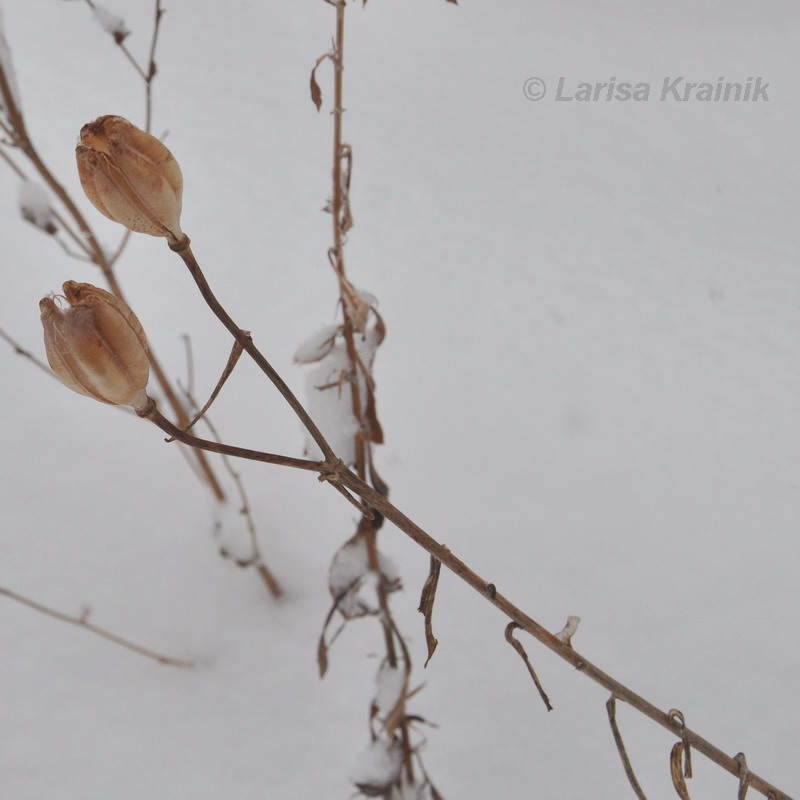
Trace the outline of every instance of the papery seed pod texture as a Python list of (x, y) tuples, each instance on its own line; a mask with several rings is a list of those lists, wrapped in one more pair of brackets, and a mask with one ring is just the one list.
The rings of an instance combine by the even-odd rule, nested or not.
[(56, 376), (70, 389), (105, 403), (132, 406), (136, 409), (144, 408), (148, 401), (146, 390), (149, 374), (146, 336), (138, 319), (127, 305), (109, 292), (87, 283), (68, 281), (63, 284), (63, 296), (70, 307), (62, 309), (51, 296), (43, 298), (39, 303), (47, 359)]
[(183, 238), (180, 226), (183, 181), (180, 167), (167, 147), (155, 137), (119, 116), (107, 115), (83, 126), (80, 133), (80, 143), (75, 150), (80, 180), (87, 197), (102, 214), (134, 231), (165, 237), (173, 243)]

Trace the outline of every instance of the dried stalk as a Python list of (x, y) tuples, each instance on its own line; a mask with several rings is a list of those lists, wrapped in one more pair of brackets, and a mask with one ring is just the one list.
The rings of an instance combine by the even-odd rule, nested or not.
[[(582, 673), (655, 722), (680, 737), (693, 748), (736, 777), (740, 775), (740, 764), (714, 745), (609, 675), (551, 633), (501, 594), (493, 583), (486, 581), (448, 548), (438, 542), (371, 486), (350, 470), (338, 459), (313, 423), (307, 428), (312, 436), (319, 436), (332, 456), (321, 462), (279, 456), (198, 439), (185, 433), (160, 415), (154, 405), (145, 415), (170, 435), (189, 445), (228, 455), (318, 472), (324, 481), (348, 489), (381, 516), (387, 519), (503, 613), (508, 618)], [(284, 396), (292, 398), (292, 407), (301, 419), (311, 419), (267, 360), (224, 310), (214, 296), (186, 242), (179, 251), (208, 304), (212, 310), (279, 389)], [(749, 786), (767, 796), (771, 792), (775, 800), (793, 800), (790, 796), (751, 771)]]
[[(333, 245), (328, 255), (338, 280), (343, 322), (341, 330), (349, 363), (348, 378), (352, 414), (357, 424), (353, 445), (355, 472), (361, 481), (366, 481), (368, 468), (372, 463), (372, 444), (375, 439), (374, 429), (379, 426), (374, 408), (374, 386), (370, 366), (365, 364), (358, 353), (355, 337), (357, 332), (363, 332), (370, 309), (357, 318), (364, 310), (364, 303), (347, 279), (344, 252), (346, 234), (353, 224), (349, 196), (352, 150), (343, 140), (343, 81), (345, 46), (345, 0), (332, 3), (336, 12), (333, 50), (318, 59), (311, 77), (312, 99), (319, 110), (322, 95), (313, 75), (321, 61), (328, 57), (333, 66), (333, 106), (332, 191), (330, 207), (332, 222)], [(403, 654), (406, 672), (405, 688), (397, 701), (397, 706), (384, 722), (385, 731), (393, 738), (398, 737), (402, 745), (405, 779), (410, 785), (414, 785), (414, 749), (405, 708), (411, 663), (406, 642), (394, 620), (389, 602), (386, 577), (381, 569), (376, 537), (384, 519), (368, 513), (359, 522), (356, 533), (365, 543), (370, 571), (378, 576), (375, 587), (380, 613), (378, 617), (382, 629), (386, 652), (385, 661), (392, 669), (398, 666), (398, 647)], [(362, 377), (370, 395), (366, 399), (361, 397), (360, 383)], [(388, 496), (388, 486), (380, 480), (379, 488), (383, 496)], [(368, 408), (371, 399), (373, 407)]]
[(163, 664), (187, 668), (195, 666), (191, 662), (162, 655), (154, 651), (125, 639), (107, 630), (88, 622), (88, 610), (79, 617), (71, 616), (47, 607), (3, 587), (0, 587), (0, 594), (29, 607), (39, 612), (59, 620), (85, 629), (112, 642)]

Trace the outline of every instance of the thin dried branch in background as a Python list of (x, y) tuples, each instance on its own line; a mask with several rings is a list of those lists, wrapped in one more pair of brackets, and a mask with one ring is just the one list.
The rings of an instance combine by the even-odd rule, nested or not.
[(2, 329), (0, 329), (0, 337), (8, 343), (13, 349), (15, 353), (28, 360), (37, 367), (47, 373), (51, 378), (56, 378), (49, 366), (21, 346)]
[(90, 609), (86, 608), (80, 617), (68, 615), (50, 608), (3, 587), (0, 587), (0, 595), (4, 596), (39, 612), (59, 620), (85, 629), (114, 643), (160, 663), (175, 666), (189, 668), (194, 666), (192, 662), (165, 656), (121, 637), (88, 621)]
[[(236, 488), (239, 495), (239, 514), (244, 517), (251, 545), (251, 556), (246, 559), (233, 558), (234, 562), (239, 566), (244, 568), (251, 567), (255, 569), (271, 594), (276, 599), (282, 596), (283, 592), (279, 583), (265, 562), (258, 540), (257, 530), (241, 475), (234, 467), (229, 457), (221, 454), (222, 461)], [(190, 407), (195, 409), (199, 406), (192, 393), (194, 378), (193, 356), (189, 337), (184, 335), (187, 357), (187, 386), (183, 387), (178, 383)], [(210, 419), (205, 413), (224, 382), (225, 376), (221, 380), (211, 397), (202, 410), (197, 412), (189, 429), (201, 417), (216, 441), (221, 444), (221, 439), (218, 431)], [(242, 351), (238, 342), (234, 342), (233, 348), (226, 371), (229, 375)], [(220, 554), (224, 557), (231, 557), (226, 548), (220, 546)]]

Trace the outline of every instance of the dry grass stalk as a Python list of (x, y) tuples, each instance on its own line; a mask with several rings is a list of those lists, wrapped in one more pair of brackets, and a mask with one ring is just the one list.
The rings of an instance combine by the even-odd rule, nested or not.
[(163, 664), (188, 668), (195, 666), (191, 662), (162, 655), (148, 648), (144, 647), (89, 622), (90, 609), (86, 608), (79, 617), (66, 614), (52, 609), (3, 587), (0, 587), (0, 594), (41, 613), (59, 620), (82, 628), (127, 649)]

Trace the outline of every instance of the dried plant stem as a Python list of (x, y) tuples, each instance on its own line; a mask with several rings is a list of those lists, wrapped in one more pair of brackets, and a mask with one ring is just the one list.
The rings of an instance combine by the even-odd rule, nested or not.
[[(611, 692), (616, 697), (679, 737), (690, 746), (736, 777), (740, 776), (740, 766), (737, 761), (692, 730), (685, 727), (669, 713), (663, 711), (609, 675), (555, 636), (497, 591), (495, 585), (487, 581), (456, 556), (451, 550), (438, 542), (335, 457), (332, 461), (318, 462), (291, 458), (222, 444), (200, 439), (185, 433), (160, 415), (154, 404), (139, 415), (149, 419), (171, 436), (189, 445), (232, 456), (312, 471), (318, 471), (324, 480), (345, 487), (393, 524), (496, 607), (508, 618), (582, 673)], [(790, 796), (754, 773), (749, 772), (749, 787), (777, 800), (793, 800)]]
[(324, 475), (334, 472), (337, 464), (332, 463), (308, 460), (253, 450), (202, 439), (186, 432), (172, 423), (159, 412), (153, 400), (150, 405), (144, 409), (137, 412), (139, 416), (150, 420), (173, 439), (192, 447), (220, 454), (282, 466), (317, 472)]
[(55, 379), (55, 375), (49, 367), (27, 350), (22, 347), (2, 329), (0, 329), (0, 337), (4, 340), (14, 349), (15, 353), (27, 359), (37, 367), (42, 370)]
[[(343, 470), (337, 473), (338, 480), (416, 542), (523, 629), (577, 669), (652, 720), (673, 733), (684, 738), (693, 748), (736, 777), (740, 775), (740, 766), (737, 761), (690, 729), (684, 728), (667, 714), (604, 672), (559, 639), (513, 604), (449, 550), (433, 538), (352, 472)], [(789, 796), (751, 771), (749, 786), (767, 796), (772, 792), (776, 800), (792, 800)]]
[(163, 664), (187, 668), (194, 667), (192, 662), (165, 656), (121, 637), (109, 631), (88, 622), (88, 612), (79, 617), (68, 615), (50, 608), (3, 587), (0, 587), (0, 595), (5, 596), (19, 603), (27, 606), (39, 612), (59, 620), (85, 629), (112, 642)]
[[(339, 0), (334, 4), (336, 12), (334, 46), (330, 58), (333, 64), (333, 110), (332, 195), (330, 208), (332, 219), (333, 246), (328, 255), (339, 282), (340, 300), (344, 321), (341, 329), (349, 363), (349, 385), (352, 414), (358, 425), (353, 438), (354, 468), (360, 480), (367, 480), (367, 466), (371, 459), (372, 440), (364, 434), (368, 429), (365, 418), (365, 409), (360, 390), (361, 376), (369, 383), (372, 379), (369, 368), (358, 355), (355, 338), (356, 324), (353, 318), (351, 298), (353, 289), (346, 277), (344, 250), (346, 233), (352, 225), (348, 188), (349, 168), (346, 177), (343, 171), (343, 160), (351, 161), (351, 149), (343, 140), (343, 117), (344, 111), (343, 86), (346, 2)], [(364, 516), (359, 524), (357, 531), (364, 540), (370, 570), (377, 576), (376, 591), (380, 613), (379, 617), (386, 649), (386, 662), (392, 668), (398, 668), (397, 644), (405, 655), (406, 675), (411, 671), (411, 663), (406, 643), (393, 618), (389, 601), (385, 578), (381, 570), (377, 544), (377, 535), (383, 521), (381, 516), (374, 519)], [(399, 735), (402, 746), (406, 779), (411, 786), (414, 782), (414, 755), (405, 707), (406, 697), (401, 696), (398, 708), (385, 725), (392, 736)], [(384, 494), (389, 488), (382, 484)]]
[[(234, 483), (239, 494), (240, 502), (240, 511), (245, 518), (253, 555), (244, 566), (253, 566), (256, 570), (272, 596), (276, 599), (281, 598), (283, 591), (278, 581), (267, 566), (259, 545), (255, 523), (251, 511), (245, 487), (240, 474), (234, 467), (230, 458), (226, 454), (221, 454), (222, 461), (227, 471)], [(190, 405), (196, 409), (198, 405), (189, 387), (193, 378), (192, 374), (193, 370), (190, 347), (186, 336), (190, 378), (189, 383), (184, 393)], [(208, 417), (204, 415), (203, 420), (216, 441), (221, 443), (221, 438), (215, 426)]]
[(300, 420), (319, 447), (326, 461), (333, 462), (338, 460), (331, 447), (305, 409), (280, 376), (255, 345), (251, 336), (235, 323), (213, 293), (191, 249), (189, 237), (185, 237), (180, 241), (169, 245), (181, 257), (209, 307), (236, 340), (276, 387)]

